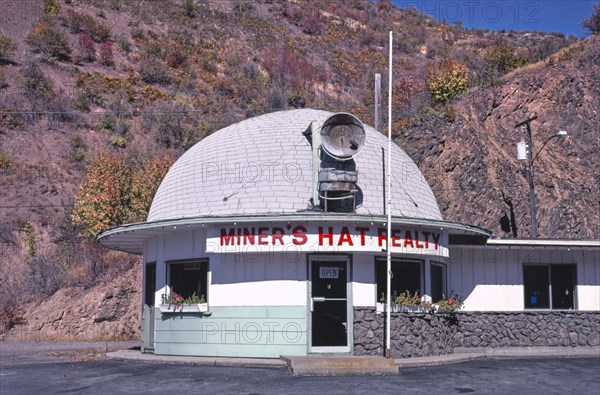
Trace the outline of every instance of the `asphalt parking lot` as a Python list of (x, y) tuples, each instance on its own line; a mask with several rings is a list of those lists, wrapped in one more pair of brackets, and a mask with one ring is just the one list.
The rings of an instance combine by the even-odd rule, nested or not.
[(71, 394), (190, 393), (213, 394), (233, 393), (252, 394), (338, 394), (361, 393), (462, 394), (466, 393), (489, 394), (600, 394), (600, 358), (543, 358), (545, 359), (479, 360), (442, 366), (402, 369), (399, 376), (293, 377), (286, 368), (261, 368), (165, 364), (110, 360), (4, 364), (0, 364), (0, 394), (50, 394), (67, 393)]

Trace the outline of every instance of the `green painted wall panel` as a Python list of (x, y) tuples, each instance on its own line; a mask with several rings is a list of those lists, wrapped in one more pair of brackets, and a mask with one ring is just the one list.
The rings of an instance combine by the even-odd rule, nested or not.
[(305, 323), (306, 319), (274, 318), (270, 317), (266, 318), (230, 318), (208, 317), (187, 317), (184, 319), (175, 318), (156, 320), (155, 327), (157, 331), (182, 330), (211, 330), (220, 329), (228, 331), (241, 329), (250, 331), (255, 330), (265, 330), (271, 328), (276, 331), (281, 331), (283, 327), (288, 327), (290, 331), (296, 322), (296, 329), (300, 325), (299, 329), (304, 330), (306, 329)]
[(156, 332), (156, 337), (155, 342), (168, 343), (191, 343), (214, 344), (251, 344), (274, 345), (303, 344), (307, 344), (306, 331), (299, 332), (295, 330), (281, 331), (278, 332), (268, 328), (258, 331), (251, 331), (242, 329), (233, 331), (222, 331), (215, 327), (215, 329), (192, 331), (164, 331)]
[(198, 356), (227, 357), (241, 357), (264, 358), (278, 358), (282, 355), (307, 355), (306, 346), (294, 345), (290, 346), (268, 347), (261, 345), (212, 344), (207, 345), (197, 344), (155, 343), (155, 354), (160, 355), (175, 355)]
[(155, 323), (155, 354), (176, 355), (262, 357), (278, 357), (282, 355), (307, 355), (307, 310), (306, 306), (281, 307), (277, 306), (265, 306), (263, 307), (219, 307), (211, 308), (211, 315), (171, 314), (161, 314), (157, 308)]

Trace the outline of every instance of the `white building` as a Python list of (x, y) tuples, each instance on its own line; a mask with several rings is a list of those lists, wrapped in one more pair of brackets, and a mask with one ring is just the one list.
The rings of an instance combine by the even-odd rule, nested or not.
[[(305, 109), (267, 114), (235, 124), (214, 133), (187, 151), (172, 167), (157, 191), (146, 222), (121, 226), (99, 235), (98, 240), (110, 248), (144, 255), (144, 303), (150, 307), (144, 311), (144, 348), (157, 354), (186, 355), (274, 357), (328, 352), (353, 353), (356, 340), (353, 327), (354, 311), (360, 307), (375, 307), (385, 288), (386, 226), (386, 179), (387, 138), (366, 125), (363, 134), (351, 134), (361, 127), (354, 117), (315, 110)], [(394, 143), (392, 151), (392, 288), (398, 293), (407, 290), (439, 299), (453, 291), (463, 296), (466, 311), (600, 310), (600, 243), (596, 241), (495, 240), (488, 231), (472, 226), (444, 221), (428, 183), (410, 157)], [(175, 312), (160, 302), (171, 290), (186, 296), (203, 295), (206, 300), (201, 312)], [(326, 149), (318, 141), (328, 126), (329, 134), (324, 134)]]

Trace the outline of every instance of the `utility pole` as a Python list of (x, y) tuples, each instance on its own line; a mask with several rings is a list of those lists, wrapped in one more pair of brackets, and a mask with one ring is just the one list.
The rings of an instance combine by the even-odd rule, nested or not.
[(381, 103), (381, 74), (377, 73), (375, 75), (375, 86), (374, 97), (375, 105), (374, 112), (375, 110), (374, 119), (375, 129), (379, 131), (381, 126), (381, 107), (380, 109)]
[(539, 117), (536, 115), (527, 118), (523, 121), (516, 124), (515, 127), (516, 128), (526, 125), (529, 149), (528, 152), (528, 172), (529, 176), (530, 196), (531, 224), (531, 230), (530, 237), (533, 239), (537, 238), (537, 230), (538, 230), (536, 214), (536, 201), (534, 189), (533, 158), (533, 148), (531, 128), (530, 123)]

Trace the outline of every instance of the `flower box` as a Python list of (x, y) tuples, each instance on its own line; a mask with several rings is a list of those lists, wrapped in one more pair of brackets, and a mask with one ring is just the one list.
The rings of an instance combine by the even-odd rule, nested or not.
[[(424, 313), (429, 313), (430, 309), (420, 305), (404, 306), (393, 303), (391, 306), (391, 312), (403, 312)], [(376, 306), (376, 312), (387, 312), (387, 304), (378, 302)]]
[(202, 313), (208, 311), (208, 303), (200, 303), (198, 304), (183, 304), (179, 305), (175, 304), (163, 304), (159, 305), (161, 313)]

